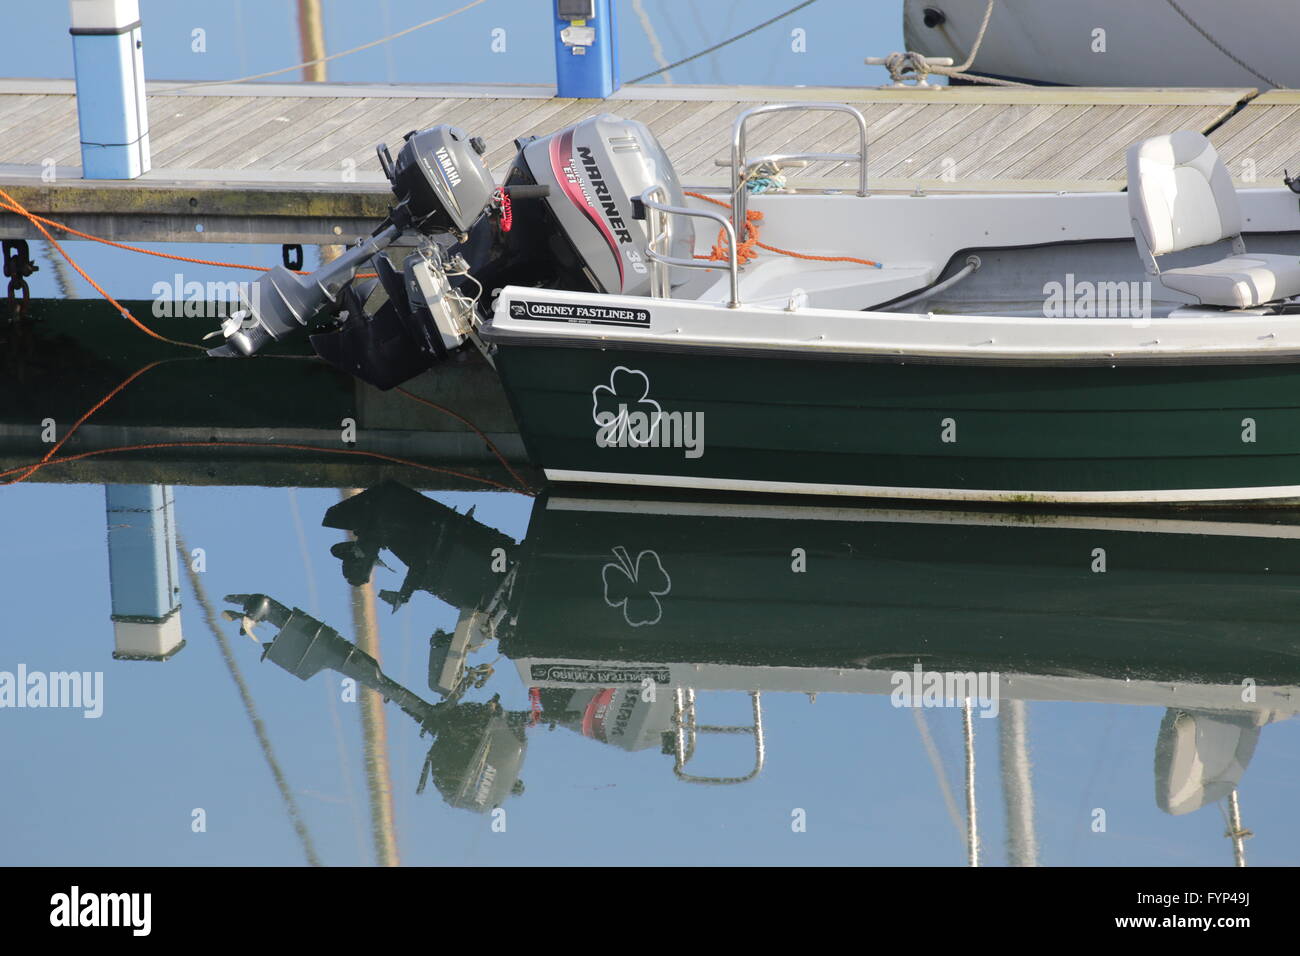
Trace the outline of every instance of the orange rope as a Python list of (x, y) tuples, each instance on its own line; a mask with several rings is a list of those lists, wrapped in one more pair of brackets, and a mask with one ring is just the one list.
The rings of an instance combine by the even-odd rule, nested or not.
[[(57, 452), (87, 420), (129, 385), (147, 372), (160, 365), (188, 359), (173, 358), (154, 361), (135, 371), (105, 395), (80, 417), (38, 462), (0, 471), (0, 478), (10, 478), (0, 482), (0, 487), (20, 483), (45, 467), (109, 453), (173, 447), (263, 447), (365, 456), (483, 483), (507, 491), (515, 491), (533, 497), (537, 495), (508, 463), (504, 456), (484, 433), (469, 420), (449, 409), (401, 389), (401, 393), (456, 418), (473, 430), (483, 439), (519, 486), (511, 487), (487, 478), (370, 451), (288, 443), (223, 441), (191, 442), (169, 442), (118, 446), (56, 458)], [(306, 356), (276, 356), (280, 358), (317, 360)], [(22, 471), (18, 477), (8, 477)]]
[(509, 463), (506, 458), (488, 436), (471, 421), (452, 410), (430, 400), (417, 395), (399, 386), (395, 391), (417, 402), (435, 409), (456, 419), (464, 424), (472, 430), (481, 438), (503, 467), (517, 483), (521, 492), (535, 496), (535, 493)]
[(383, 453), (356, 449), (344, 449), (278, 442), (208, 441), (175, 441), (126, 445), (88, 451), (59, 458), (48, 458), (33, 466), (20, 466), (0, 472), (0, 477), (5, 477), (18, 471), (29, 469), (22, 477), (8, 481), (0, 482), (0, 486), (13, 484), (26, 479), (33, 472), (49, 466), (72, 462), (105, 454), (166, 448), (213, 447), (274, 448), (368, 457), (406, 466), (444, 474), (489, 485), (504, 491), (518, 492), (535, 497), (535, 492), (515, 488), (481, 476), (477, 476), (451, 469), (387, 455)]
[[(747, 210), (745, 228), (746, 238), (738, 243), (736, 252), (738, 263), (742, 264), (757, 255), (751, 250), (755, 247), (786, 256), (805, 260), (831, 262), (851, 262), (879, 268), (881, 264), (873, 260), (847, 256), (823, 256), (801, 253), (783, 249), (758, 241), (759, 231), (758, 223), (763, 217), (761, 212)], [(726, 261), (729, 257), (725, 242), (726, 230), (720, 230), (718, 241), (712, 249), (709, 255), (695, 255), (700, 259)], [(686, 191), (684, 195), (712, 203), (727, 209), (733, 208), (730, 204), (698, 192)]]
[(25, 467), (29, 469), (24, 474), (10, 481), (0, 482), (0, 486), (18, 483), (23, 481), (51, 462), (58, 451), (71, 437), (83, 423), (132, 382), (155, 367), (177, 359), (155, 361), (138, 369), (115, 387), (78, 419), (73, 425), (50, 449), (40, 461), (30, 466), (22, 466), (0, 473), (0, 478), (21, 470)]
[[(288, 443), (216, 441), (200, 442), (172, 442), (118, 446), (57, 458), (56, 453), (89, 418), (135, 380), (157, 366), (177, 359), (154, 361), (131, 374), (86, 411), (37, 463), (0, 471), (0, 479), (21, 472), (18, 477), (0, 482), (0, 486), (20, 483), (47, 466), (115, 452), (174, 447), (266, 447), (364, 456), (480, 482), (508, 491), (516, 491), (531, 496), (537, 495), (510, 464), (494, 443), (474, 423), (450, 409), (400, 388), (399, 393), (457, 419), (479, 436), (518, 485), (516, 489), (492, 480), (437, 466), (429, 465), (375, 452)], [(128, 251), (203, 265), (269, 271), (267, 267), (235, 264), (158, 252), (94, 236), (30, 212), (0, 187), (0, 208), (22, 216), (32, 223), (79, 274), (126, 318), (145, 333), (162, 342), (205, 352), (202, 346), (171, 339), (161, 335), (143, 324), (86, 273), (45, 228), (45, 224), (76, 236)], [(374, 273), (361, 273), (358, 278), (376, 277)], [(295, 269), (299, 275), (309, 274)]]
[(138, 328), (156, 340), (181, 347), (203, 351), (202, 346), (168, 338), (154, 331), (134, 316), (86, 273), (36, 218), (19, 204), (4, 190), (0, 188), (0, 196), (12, 205), (12, 210), (28, 218), (47, 240), (89, 284), (117, 309), (120, 314)]
[[(185, 262), (209, 266), (264, 271), (269, 271), (267, 267), (217, 261), (166, 253), (127, 244), (92, 235), (75, 229), (67, 225), (29, 212), (19, 207), (5, 203), (0, 203), (0, 208), (23, 216), (34, 223), (42, 223), (74, 236), (127, 251)], [(1, 188), (0, 196), (9, 196)], [(308, 274), (300, 271), (299, 274)]]
[[(270, 267), (197, 258), (162, 252), (115, 241), (77, 230), (63, 223), (34, 214), (17, 204), (16, 200), (1, 188), (0, 194), (6, 201), (0, 203), (0, 208), (25, 217), (34, 224), (44, 224), (79, 238), (99, 243), (127, 251), (173, 260), (208, 266), (269, 272)], [(358, 278), (377, 278), (377, 273), (358, 273)], [(300, 275), (311, 274), (304, 270), (291, 270)]]

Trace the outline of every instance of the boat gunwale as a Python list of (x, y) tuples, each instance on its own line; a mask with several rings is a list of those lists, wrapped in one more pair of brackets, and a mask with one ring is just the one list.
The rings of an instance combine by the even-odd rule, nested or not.
[(782, 346), (754, 345), (694, 339), (676, 340), (595, 336), (558, 335), (518, 330), (498, 330), (487, 324), (479, 332), (484, 341), (497, 346), (646, 351), (682, 354), (706, 352), (713, 356), (813, 361), (858, 362), (873, 364), (1003, 367), (1132, 367), (1282, 365), (1300, 363), (1300, 348), (1225, 352), (1151, 351), (1140, 353), (1077, 354), (986, 351), (976, 354), (848, 348), (807, 343)]
[[(896, 313), (862, 310), (801, 308), (795, 311), (754, 304), (731, 308), (722, 303), (512, 286), (501, 289), (492, 317), (479, 328), (483, 340), (494, 345), (646, 350), (672, 353), (695, 352), (711, 355), (910, 364), (1034, 367), (1292, 364), (1300, 362), (1300, 315), (1210, 315), (1187, 317), (1052, 317), (973, 315), (923, 312)], [(529, 300), (678, 314), (674, 328), (658, 330), (562, 319), (516, 318), (509, 315), (509, 304)], [(914, 328), (984, 337), (986, 342), (945, 347), (921, 343), (854, 340), (834, 336), (846, 323), (861, 321), (890, 331)], [(733, 333), (719, 334), (715, 323), (780, 319), (803, 327), (779, 337), (758, 331), (746, 338)], [(1064, 348), (1033, 344), (1017, 347), (995, 346), (998, 335), (1036, 333), (1076, 333), (1076, 343)], [(1078, 342), (1077, 332), (1140, 331), (1154, 341), (1140, 345)], [(1193, 340), (1187, 345), (1160, 344), (1179, 335)], [(1222, 347), (1203, 343), (1231, 335), (1231, 344)], [(697, 331), (683, 331), (690, 319), (706, 323)], [(1279, 332), (1291, 331), (1284, 345)], [(1293, 329), (1281, 328), (1289, 319)]]

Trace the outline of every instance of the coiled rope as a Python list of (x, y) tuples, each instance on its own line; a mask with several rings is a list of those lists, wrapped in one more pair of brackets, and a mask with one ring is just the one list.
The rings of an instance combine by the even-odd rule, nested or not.
[(966, 73), (973, 64), (987, 32), (995, 0), (988, 0), (982, 23), (966, 60), (958, 66), (944, 66), (933, 64), (924, 55), (914, 51), (890, 53), (885, 59), (884, 65), (895, 85), (903, 85), (904, 74), (912, 73), (919, 82), (924, 82), (926, 76), (932, 74), (988, 85), (1012, 87), (1026, 87), (1030, 84)]
[[(779, 248), (759, 241), (759, 224), (763, 217), (762, 213), (751, 209), (746, 212), (745, 237), (737, 242), (736, 256), (738, 264), (742, 264), (756, 257), (755, 248), (803, 260), (829, 262), (851, 262), (881, 269), (881, 264), (873, 260), (848, 256), (824, 256), (802, 253)], [(723, 261), (728, 260), (730, 255), (727, 244), (726, 230), (721, 228), (717, 241), (708, 255), (695, 255), (696, 259)], [(699, 192), (685, 191), (684, 195), (728, 209), (733, 208), (730, 204)]]

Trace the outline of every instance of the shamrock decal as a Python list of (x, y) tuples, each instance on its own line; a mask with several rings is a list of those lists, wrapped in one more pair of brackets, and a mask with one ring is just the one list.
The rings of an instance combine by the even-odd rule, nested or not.
[(624, 438), (635, 446), (648, 444), (658, 428), (662, 412), (660, 404), (649, 398), (650, 383), (646, 373), (618, 365), (611, 373), (609, 385), (597, 385), (593, 390), (593, 419), (598, 426), (613, 433), (611, 444), (617, 444)]
[(664, 569), (656, 552), (649, 550), (640, 551), (634, 562), (625, 548), (619, 546), (612, 549), (616, 561), (604, 565), (601, 572), (604, 585), (604, 599), (609, 606), (622, 609), (626, 622), (633, 627), (656, 624), (662, 616), (662, 607), (658, 598), (669, 593), (672, 582)]

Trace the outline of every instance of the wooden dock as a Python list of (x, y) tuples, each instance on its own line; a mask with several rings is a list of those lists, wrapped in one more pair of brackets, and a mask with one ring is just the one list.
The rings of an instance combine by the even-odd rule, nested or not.
[[(377, 141), (397, 145), (406, 131), (447, 121), (489, 141), (488, 161), (498, 176), (514, 156), (514, 137), (545, 134), (587, 116), (607, 111), (645, 122), (662, 141), (684, 185), (705, 188), (726, 182), (731, 122), (740, 111), (763, 102), (846, 102), (863, 110), (869, 124), (869, 179), (871, 190), (1118, 190), (1124, 187), (1124, 152), (1136, 140), (1185, 128), (1205, 132), (1219, 147), (1234, 176), (1244, 185), (1279, 185), (1283, 168), (1300, 169), (1296, 144), (1300, 126), (1300, 92), (1241, 89), (1118, 89), (965, 87), (922, 89), (661, 86), (624, 88), (609, 100), (560, 99), (544, 86), (380, 86), (318, 83), (219, 85), (151, 83), (148, 97), (153, 169), (139, 180), (116, 182), (81, 180), (75, 96), (71, 80), (4, 80), (0, 82), (0, 185), (35, 212), (97, 235), (128, 241), (173, 241), (337, 243), (367, 233), (386, 212), (390, 196), (373, 153)], [(843, 114), (812, 112), (757, 120), (750, 139), (754, 152), (851, 152), (856, 132)], [(820, 163), (793, 174), (792, 185), (815, 190), (854, 186), (856, 170), (844, 164)], [(0, 238), (40, 238), (27, 222), (0, 212)]]

